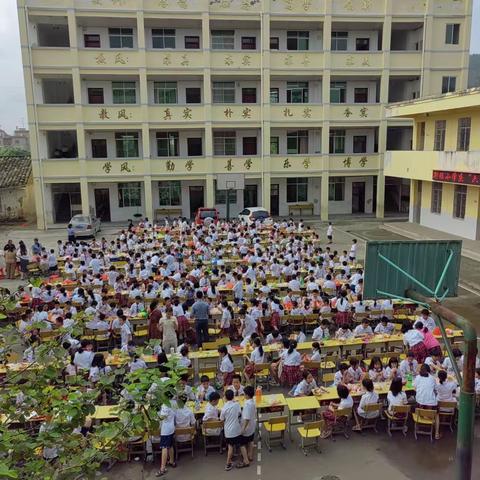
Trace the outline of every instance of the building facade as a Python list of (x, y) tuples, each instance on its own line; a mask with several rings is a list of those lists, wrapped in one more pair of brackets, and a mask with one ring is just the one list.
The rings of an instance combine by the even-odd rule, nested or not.
[(385, 162), (385, 174), (393, 177), (410, 179), (410, 221), (419, 223), (425, 226), (472, 239), (480, 239), (480, 137), (473, 133), (480, 131), (480, 89), (478, 88), (391, 106), (387, 111), (387, 117), (406, 118), (414, 118), (414, 152), (408, 151), (387, 152)]
[(0, 147), (12, 147), (19, 148), (26, 151), (30, 151), (29, 136), (29, 132), (27, 129), (20, 127), (16, 127), (13, 134), (11, 135), (4, 131), (5, 130), (0, 129)]
[(72, 214), (93, 212), (105, 221), (125, 220), (136, 213), (151, 217), (174, 211), (188, 217), (200, 206), (215, 206), (225, 213), (226, 192), (215, 189), (218, 174), (244, 173), (246, 189), (231, 193), (231, 211), (234, 216), (246, 206), (263, 206), (276, 215), (289, 215), (298, 204), (324, 220), (331, 214), (372, 213), (383, 218), (386, 200), (392, 211), (401, 211), (404, 184), (393, 176), (386, 183), (383, 171), (385, 150), (412, 148), (411, 120), (385, 117), (385, 106), (389, 103), (466, 87), (472, 2), (468, 0), (262, 0), (18, 0), (18, 8), (30, 128), (38, 223), (39, 227), (68, 221)]

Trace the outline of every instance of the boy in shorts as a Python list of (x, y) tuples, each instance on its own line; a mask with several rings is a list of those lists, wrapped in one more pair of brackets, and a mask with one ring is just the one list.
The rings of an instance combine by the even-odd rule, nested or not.
[(254, 439), (256, 429), (257, 417), (256, 406), (254, 398), (253, 399), (255, 392), (253, 386), (249, 385), (244, 388), (245, 400), (242, 412), (242, 431), (243, 443), (247, 450), (249, 461), (253, 461)]

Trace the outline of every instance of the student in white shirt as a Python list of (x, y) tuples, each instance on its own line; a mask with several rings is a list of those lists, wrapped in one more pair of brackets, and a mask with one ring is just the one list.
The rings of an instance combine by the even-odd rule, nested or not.
[(120, 318), (120, 327), (121, 347), (125, 348), (132, 339), (132, 334), (129, 326), (126, 322), (126, 317), (122, 315)]
[(339, 369), (334, 375), (334, 380), (333, 385), (336, 386), (340, 384), (343, 384), (348, 383), (348, 379), (346, 377), (347, 372), (350, 366), (346, 363), (342, 363), (339, 365)]
[(92, 383), (96, 383), (100, 380), (101, 376), (109, 374), (112, 370), (110, 366), (106, 366), (104, 356), (100, 353), (96, 353), (93, 358), (90, 370), (89, 371), (89, 379)]
[(188, 346), (184, 345), (180, 350), (180, 357), (178, 360), (178, 365), (185, 368), (190, 368), (192, 364), (192, 363), (188, 356), (189, 354), (189, 350)]
[(421, 322), (422, 322), (423, 326), (425, 327), (431, 332), (435, 329), (436, 325), (434, 320), (430, 315), (430, 313), (428, 309), (423, 309), (420, 316), (419, 316), (417, 320)]
[(408, 401), (407, 402), (407, 397), (405, 392), (403, 392), (403, 383), (401, 377), (397, 377), (392, 380), (388, 394), (387, 393), (388, 411), (389, 413), (393, 413), (393, 407), (398, 406), (407, 405)]
[[(175, 427), (182, 428), (186, 428), (195, 426), (196, 422), (194, 414), (190, 408), (185, 404), (188, 400), (187, 396), (183, 392), (179, 396), (179, 401), (183, 403), (183, 407), (175, 409)], [(185, 434), (187, 435), (176, 435), (175, 440), (181, 443), (190, 441), (191, 435)]]
[(129, 364), (130, 373), (135, 371), (137, 370), (144, 369), (148, 368), (146, 362), (137, 355), (135, 354), (132, 360)]
[(200, 379), (200, 384), (197, 389), (197, 400), (202, 401), (209, 401), (210, 397), (210, 396), (215, 390), (210, 383), (209, 377), (206, 375), (202, 375)]
[(364, 317), (361, 324), (356, 327), (353, 332), (353, 333), (355, 337), (362, 337), (370, 335), (373, 335), (373, 331), (370, 325), (369, 324), (369, 320), (365, 318)]
[[(202, 421), (204, 423), (210, 420), (214, 420), (215, 421), (219, 420), (220, 411), (217, 408), (220, 398), (219, 392), (214, 391), (208, 395), (208, 402), (205, 408), (205, 412)], [(214, 429), (205, 429), (204, 434), (208, 436), (219, 436), (221, 432), (221, 428), (216, 428)], [(208, 387), (213, 389), (211, 386)]]
[(326, 235), (327, 235), (328, 244), (332, 244), (333, 240), (333, 226), (331, 222), (329, 222), (327, 229)]
[(283, 359), (283, 367), (281, 377), (281, 383), (285, 385), (292, 386), (299, 382), (301, 375), (300, 367), (302, 360), (300, 353), (296, 349), (297, 345), (297, 341), (291, 341), (288, 349)]
[(323, 320), (320, 326), (315, 329), (314, 330), (312, 337), (313, 342), (314, 341), (318, 341), (327, 340), (330, 338), (329, 326), (329, 322), (327, 320)]
[[(433, 410), (437, 409), (438, 402), (436, 390), (437, 387), (435, 379), (431, 374), (430, 367), (424, 363), (420, 368), (419, 374), (415, 379), (413, 383), (415, 390), (415, 395), (417, 404), (417, 408), (424, 409)], [(437, 414), (436, 418), (435, 431), (435, 438), (439, 439), (439, 420)]]
[(340, 400), (340, 403), (331, 402), (327, 410), (322, 413), (323, 418), (325, 422), (325, 431), (322, 436), (327, 437), (331, 435), (333, 427), (337, 420), (334, 412), (337, 410), (352, 409), (354, 403), (347, 386), (343, 384), (339, 384), (337, 387), (337, 394)]
[(220, 371), (222, 374), (224, 387), (231, 385), (234, 372), (234, 367), (233, 360), (226, 346), (222, 346), (218, 348), (218, 352), (221, 360), (220, 365)]
[(248, 385), (245, 389), (245, 402), (242, 411), (242, 443), (246, 446), (249, 462), (253, 461), (254, 439), (257, 423), (257, 417), (256, 404), (254, 398), (255, 391), (253, 386)]
[(174, 467), (176, 466), (174, 457), (173, 444), (175, 429), (175, 415), (176, 403), (171, 392), (166, 391), (166, 395), (170, 402), (170, 406), (163, 404), (159, 413), (159, 417), (161, 421), (160, 440), (160, 444), (159, 446), (162, 451), (161, 458), (161, 467), (159, 472), (157, 472), (156, 476), (163, 476), (167, 471), (166, 467), (168, 459), (170, 458), (170, 464)]
[(251, 353), (249, 358), (246, 359), (246, 363), (244, 371), (244, 375), (248, 381), (254, 374), (255, 372), (255, 365), (260, 364), (264, 364), (266, 360), (266, 356), (260, 338), (256, 337), (253, 341), (254, 349)]
[(345, 375), (345, 380), (347, 380), (347, 383), (359, 383), (365, 374), (363, 372), (359, 365), (359, 361), (355, 358), (351, 358), (349, 361), (350, 366), (347, 371)]
[(378, 404), (379, 400), (379, 396), (374, 390), (374, 386), (373, 381), (369, 378), (364, 378), (362, 381), (362, 385), (366, 391), (361, 397), (359, 405), (357, 409), (354, 413), (356, 421), (356, 425), (353, 429), (357, 431), (361, 430), (360, 420), (359, 416), (366, 419), (375, 418), (379, 416), (380, 412), (379, 410), (370, 412), (365, 411), (365, 406), (373, 404)]
[(302, 373), (303, 380), (299, 383), (298, 383), (293, 392), (293, 396), (295, 397), (308, 396), (312, 395), (313, 390), (317, 388), (316, 382), (312, 374), (308, 370), (304, 370)]
[(403, 338), (403, 342), (406, 346), (413, 354), (416, 360), (419, 364), (423, 364), (424, 361), (428, 353), (424, 343), (424, 338), (421, 332), (417, 329), (412, 327), (410, 323), (405, 323), (402, 327)]
[(226, 388), (228, 389), (226, 390), (230, 390), (234, 393), (234, 397), (244, 396), (244, 388), (241, 384), (241, 378), (240, 374), (234, 374), (232, 380), (232, 384)]
[(313, 342), (312, 345), (312, 353), (309, 359), (310, 362), (320, 362), (322, 359), (320, 345), (318, 342)]
[(92, 365), (93, 357), (94, 359), (93, 344), (86, 340), (82, 340), (80, 349), (75, 353), (74, 358), (74, 363), (77, 367), (85, 370), (89, 370)]
[[(462, 367), (461, 360), (462, 354), (461, 350), (457, 348), (453, 348), (452, 350), (453, 356), (453, 360), (457, 365), (460, 372), (462, 371)], [(454, 373), (453, 365), (452, 360), (448, 355), (444, 360), (442, 365), (443, 369), (445, 369), (449, 375), (453, 375)]]
[(385, 373), (381, 359), (378, 357), (373, 357), (371, 360), (369, 368), (369, 377), (372, 381), (373, 382), (381, 382), (385, 380)]
[(357, 239), (353, 239), (349, 254), (349, 258), (352, 262), (356, 259), (358, 243), (357, 245)]
[(231, 390), (225, 390), (225, 399), (226, 401), (220, 413), (220, 418), (224, 423), (224, 434), (225, 440), (228, 446), (227, 455), (227, 460), (225, 470), (230, 471), (233, 467), (232, 459), (235, 446), (239, 446), (243, 458), (243, 462), (237, 464), (237, 468), (243, 468), (249, 466), (249, 461), (246, 448), (243, 444), (242, 433), (242, 427), (240, 422), (241, 412), (241, 408), (238, 402), (233, 401), (234, 395)]
[(379, 324), (375, 327), (374, 332), (376, 334), (386, 334), (390, 335), (393, 334), (394, 330), (394, 324), (390, 322), (388, 322), (388, 318), (385, 316), (383, 316)]
[(270, 345), (283, 342), (282, 341), (282, 336), (278, 330), (275, 330), (270, 333), (267, 336), (265, 341), (266, 345)]

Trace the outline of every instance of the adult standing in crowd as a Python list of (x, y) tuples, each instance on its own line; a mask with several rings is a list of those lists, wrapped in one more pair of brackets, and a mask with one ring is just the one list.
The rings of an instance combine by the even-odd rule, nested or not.
[(195, 321), (196, 332), (197, 340), (197, 345), (200, 346), (205, 342), (209, 342), (208, 326), (209, 308), (210, 310), (209, 304), (203, 300), (203, 291), (197, 291), (196, 296), (196, 300), (192, 307), (192, 314)]

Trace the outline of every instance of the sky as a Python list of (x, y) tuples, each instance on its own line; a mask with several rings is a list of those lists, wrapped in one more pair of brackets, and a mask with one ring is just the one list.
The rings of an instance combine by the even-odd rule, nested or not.
[[(0, 90), (1, 94), (0, 101), (0, 128), (11, 134), (15, 127), (28, 125), (25, 103), (24, 87), (19, 35), (16, 4), (16, 0), (0, 0)], [(480, 53), (480, 28), (473, 27), (472, 32), (471, 53)], [(474, 0), (474, 12), (472, 25), (480, 25), (480, 0)]]

